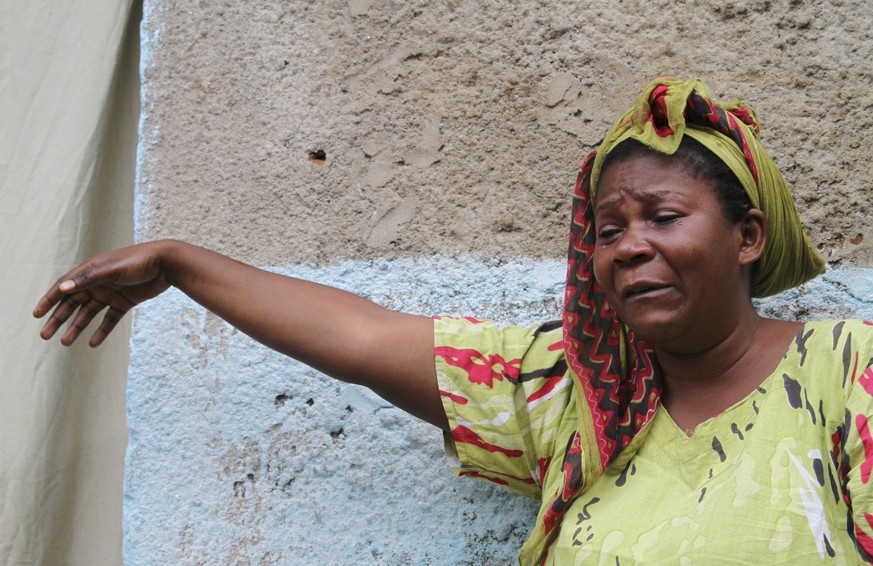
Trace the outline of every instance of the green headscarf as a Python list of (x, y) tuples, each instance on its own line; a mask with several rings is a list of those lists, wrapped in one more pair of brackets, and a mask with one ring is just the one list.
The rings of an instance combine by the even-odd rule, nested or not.
[(672, 78), (659, 78), (647, 85), (632, 108), (612, 127), (598, 150), (591, 173), (591, 187), (593, 196), (604, 157), (623, 140), (635, 139), (652, 149), (668, 155), (675, 153), (684, 135), (688, 135), (705, 146), (727, 164), (739, 180), (749, 197), (753, 206), (763, 211), (768, 220), (769, 235), (764, 254), (759, 263), (752, 293), (756, 297), (766, 297), (794, 287), (824, 272), (824, 261), (803, 231), (793, 199), (780, 172), (760, 142), (760, 129), (754, 109), (736, 99), (726, 104), (713, 103), (707, 86), (700, 80), (682, 81)]

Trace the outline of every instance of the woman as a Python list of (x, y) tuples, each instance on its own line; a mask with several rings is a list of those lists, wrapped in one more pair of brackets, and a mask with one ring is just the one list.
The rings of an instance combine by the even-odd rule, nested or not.
[(537, 522), (519, 557), (522, 563), (564, 564), (580, 560), (641, 561), (803, 562), (830, 556), (843, 563), (870, 559), (873, 549), (869, 480), (873, 465), (873, 445), (867, 424), (873, 390), (873, 326), (855, 320), (804, 324), (763, 319), (750, 301), (797, 285), (822, 272), (823, 263), (803, 234), (793, 202), (777, 169), (759, 144), (755, 114), (742, 104), (715, 105), (702, 82), (661, 79), (652, 82), (584, 164), (574, 198), (564, 323), (498, 330), (476, 319), (426, 318), (392, 312), (338, 290), (261, 271), (217, 254), (179, 242), (154, 242), (97, 256), (63, 276), (40, 301), (33, 314), (43, 316), (55, 307), (41, 334), (48, 339), (72, 317), (61, 343), (71, 344), (95, 315), (106, 308), (106, 317), (89, 342), (97, 347), (127, 310), (173, 285), (259, 341), (343, 380), (366, 385), (396, 405), (448, 431), (446, 447), (457, 473), (488, 479), (543, 501)]

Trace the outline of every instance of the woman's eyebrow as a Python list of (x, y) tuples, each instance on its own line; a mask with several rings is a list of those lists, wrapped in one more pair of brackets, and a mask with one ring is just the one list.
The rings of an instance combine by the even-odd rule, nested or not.
[[(635, 192), (634, 195), (635, 199), (648, 203), (661, 201), (668, 197), (677, 193), (669, 189), (648, 189)], [(619, 205), (625, 199), (621, 198), (611, 198), (595, 204), (595, 212), (607, 211)]]

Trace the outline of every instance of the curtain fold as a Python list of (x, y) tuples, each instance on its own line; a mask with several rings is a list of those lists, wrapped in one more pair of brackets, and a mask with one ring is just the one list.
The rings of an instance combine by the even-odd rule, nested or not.
[(41, 324), (29, 315), (39, 297), (55, 279), (85, 257), (102, 250), (133, 242), (133, 198), (139, 106), (139, 24), (142, 9), (138, 0), (5, 0), (0, 6), (0, 290), (0, 562), (7, 565), (121, 564), (123, 462), (127, 439), (124, 398), (128, 360), (128, 326), (120, 327), (104, 346), (93, 352), (84, 342), (65, 349), (55, 340), (47, 344), (37, 337)]

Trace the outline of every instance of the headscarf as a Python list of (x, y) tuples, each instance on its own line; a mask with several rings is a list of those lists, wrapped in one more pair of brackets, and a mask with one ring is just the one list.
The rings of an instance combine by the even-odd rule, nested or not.
[(675, 154), (684, 135), (690, 136), (718, 156), (733, 172), (745, 190), (753, 206), (763, 211), (769, 222), (769, 237), (764, 254), (759, 262), (752, 292), (754, 297), (766, 297), (796, 286), (824, 272), (824, 262), (803, 231), (794, 201), (780, 172), (760, 142), (760, 128), (756, 113), (751, 107), (736, 99), (726, 104), (714, 103), (705, 84), (700, 79), (683, 82), (672, 78), (662, 78), (649, 83), (628, 113), (612, 127), (594, 156), (589, 184), (593, 198), (604, 157), (620, 143), (628, 139), (635, 139), (652, 149), (668, 155)]
[(577, 179), (573, 204), (563, 325), (565, 351), (570, 368), (576, 377), (575, 398), (579, 429), (568, 441), (562, 468), (564, 475), (561, 491), (543, 497), (553, 497), (551, 504), (542, 509), (537, 524), (522, 552), (522, 562), (538, 561), (558, 532), (558, 526), (574, 498), (594, 482), (610, 464), (628, 462), (643, 439), (660, 401), (661, 377), (652, 346), (637, 338), (618, 318), (593, 275), (593, 253), (596, 236), (594, 222), (594, 194), (604, 157), (624, 140), (635, 139), (654, 150), (669, 155), (676, 152), (684, 135), (688, 135), (709, 149), (731, 168), (747, 193), (753, 206), (763, 211), (768, 220), (769, 236), (752, 285), (752, 296), (767, 296), (794, 287), (823, 272), (824, 262), (805, 235), (792, 198), (782, 176), (760, 143), (758, 119), (752, 108), (735, 99), (726, 105), (713, 102), (705, 84), (699, 80), (684, 81), (660, 77), (646, 86), (633, 107), (610, 130), (600, 146), (586, 158)]

